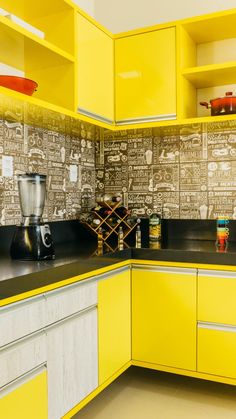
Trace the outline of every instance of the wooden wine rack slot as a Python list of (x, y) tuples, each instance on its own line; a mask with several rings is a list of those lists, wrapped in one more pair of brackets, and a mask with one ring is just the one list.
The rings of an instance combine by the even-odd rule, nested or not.
[[(96, 227), (91, 226), (89, 223), (80, 221), (81, 223), (94, 237), (97, 237), (99, 229), (102, 228), (103, 231), (103, 244), (107, 246), (107, 250), (112, 251), (112, 252), (118, 249), (118, 233), (120, 225), (123, 229), (124, 239), (123, 237), (124, 248), (130, 247), (125, 240), (133, 230), (137, 227), (138, 223), (133, 224), (135, 225), (130, 226), (127, 221), (129, 214), (127, 214), (122, 217), (116, 212), (117, 208), (120, 207), (120, 203), (116, 203), (113, 207), (106, 202), (105, 203), (99, 203), (106, 208), (111, 211), (106, 217), (102, 218), (98, 212), (94, 210), (92, 212), (97, 218), (101, 220), (101, 223)], [(111, 226), (108, 221), (108, 219), (113, 216), (115, 216), (118, 222), (115, 226)], [(105, 229), (106, 234), (104, 234)]]

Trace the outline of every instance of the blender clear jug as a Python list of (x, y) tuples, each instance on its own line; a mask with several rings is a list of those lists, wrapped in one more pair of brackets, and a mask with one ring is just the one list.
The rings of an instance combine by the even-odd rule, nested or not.
[(40, 224), (45, 202), (46, 190), (46, 175), (40, 175), (36, 173), (27, 174), (18, 175), (18, 185), (20, 202), (23, 219), (23, 225)]

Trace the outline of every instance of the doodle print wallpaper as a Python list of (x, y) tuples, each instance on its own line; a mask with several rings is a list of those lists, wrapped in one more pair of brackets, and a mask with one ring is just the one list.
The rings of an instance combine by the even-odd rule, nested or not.
[(161, 212), (164, 218), (196, 219), (213, 219), (220, 215), (224, 215), (232, 219), (236, 219), (236, 121), (221, 123), (187, 125), (175, 128), (137, 130), (116, 132), (104, 131), (104, 140), (96, 145), (96, 193), (105, 193), (122, 192), (125, 204), (136, 213), (145, 216), (154, 211)]
[(0, 225), (9, 225), (18, 224), (21, 220), (21, 216), (17, 184), (17, 174), (28, 172), (37, 172), (47, 175), (47, 196), (44, 214), (44, 220), (52, 221), (78, 219), (81, 211), (88, 211), (95, 203), (95, 194), (122, 192), (125, 205), (141, 216), (150, 215), (152, 211), (162, 212), (163, 218), (197, 219), (213, 219), (220, 215), (224, 215), (236, 220), (236, 121), (200, 125), (200, 124), (173, 127), (111, 132), (63, 115), (47, 112), (47, 123), (41, 119), (46, 117), (37, 110), (31, 113), (25, 111), (22, 117), (22, 107), (15, 109), (7, 107), (8, 111), (0, 117)]
[(76, 219), (81, 210), (86, 211), (94, 203), (95, 187), (95, 142), (100, 136), (100, 129), (90, 124), (84, 123), (67, 117), (65, 132), (57, 130), (60, 125), (56, 120), (51, 129), (43, 129), (15, 121), (11, 122), (4, 119), (0, 120), (0, 225), (7, 225), (18, 224), (21, 220), (21, 216), (17, 184), (17, 174), (29, 172), (36, 172), (47, 175), (47, 196), (44, 214), (44, 220), (55, 221), (69, 219)]

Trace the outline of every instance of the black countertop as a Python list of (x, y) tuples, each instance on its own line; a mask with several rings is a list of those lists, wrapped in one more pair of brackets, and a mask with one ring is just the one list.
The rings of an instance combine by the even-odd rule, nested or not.
[(216, 247), (214, 241), (200, 240), (172, 240), (167, 243), (162, 245), (160, 249), (145, 247), (139, 249), (131, 248), (99, 256), (94, 256), (96, 249), (96, 244), (88, 242), (82, 246), (66, 243), (57, 247), (56, 252), (56, 259), (51, 261), (30, 262), (26, 261), (12, 261), (8, 255), (3, 255), (0, 259), (0, 300), (15, 296), (26, 292), (59, 282), (72, 277), (88, 273), (104, 267), (110, 266), (116, 263), (130, 259), (156, 261), (162, 261), (224, 265), (236, 266), (236, 242), (229, 243), (228, 248), (223, 251)]

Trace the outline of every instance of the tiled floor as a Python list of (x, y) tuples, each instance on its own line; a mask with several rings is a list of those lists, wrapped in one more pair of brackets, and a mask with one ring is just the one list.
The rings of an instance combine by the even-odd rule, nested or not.
[(76, 415), (72, 419), (236, 419), (236, 387), (200, 380), (133, 367), (127, 371)]

